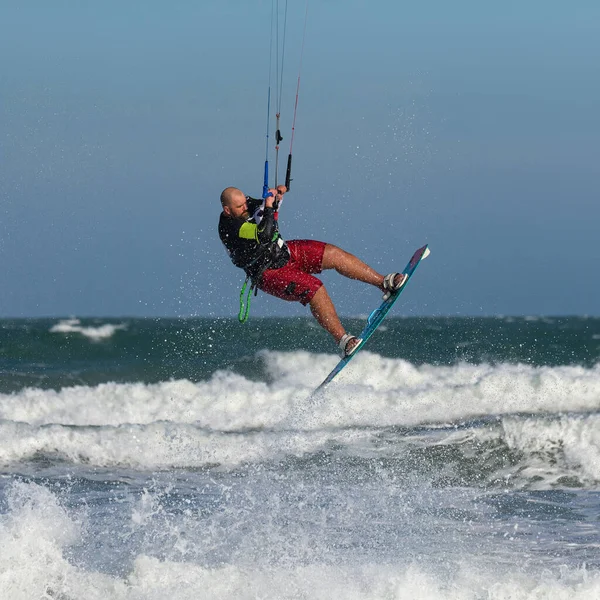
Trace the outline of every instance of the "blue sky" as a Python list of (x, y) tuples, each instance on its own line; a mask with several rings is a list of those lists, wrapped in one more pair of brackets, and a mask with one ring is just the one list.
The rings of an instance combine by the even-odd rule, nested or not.
[[(597, 2), (420, 2), (312, 1), (309, 5), (294, 152), (294, 181), (280, 216), (284, 238), (312, 238), (334, 243), (360, 256), (383, 273), (403, 268), (415, 248), (427, 242), (433, 252), (417, 273), (398, 315), (600, 314), (598, 164), (600, 85), (600, 6)], [(216, 235), (220, 190), (231, 184), (260, 196), (264, 161), (271, 1), (209, 0), (202, 2), (11, 2), (0, 6), (0, 316), (138, 316), (236, 315), (243, 274), (231, 265)], [(289, 1), (282, 103), (283, 154), (287, 154), (306, 3)], [(367, 314), (380, 297), (375, 290), (328, 272), (323, 278), (342, 315)], [(261, 295), (252, 303), (252, 315), (304, 315), (308, 309)]]

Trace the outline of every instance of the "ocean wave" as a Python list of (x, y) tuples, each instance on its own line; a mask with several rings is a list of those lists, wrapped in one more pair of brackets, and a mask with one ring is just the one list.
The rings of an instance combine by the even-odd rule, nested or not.
[(11, 465), (27, 462), (59, 463), (64, 462), (99, 467), (125, 467), (143, 470), (156, 470), (176, 468), (202, 468), (214, 466), (235, 466), (245, 463), (258, 463), (284, 459), (288, 455), (299, 456), (326, 448), (332, 438), (328, 431), (310, 432), (304, 434), (261, 431), (238, 433), (228, 433), (208, 430), (190, 425), (167, 423), (95, 427), (86, 426), (82, 427), (55, 425), (36, 427), (22, 423), (5, 423), (0, 423), (0, 433), (4, 442), (0, 449), (0, 465)]
[(231, 371), (216, 372), (208, 381), (194, 383), (184, 379), (153, 384), (140, 383), (66, 387), (58, 391), (30, 388), (11, 394), (0, 394), (0, 464), (11, 465), (31, 461), (50, 461), (107, 467), (116, 465), (146, 470), (223, 465), (231, 468), (246, 463), (272, 463), (292, 459), (310, 460), (322, 454), (364, 460), (380, 459), (395, 462), (389, 468), (403, 473), (429, 471), (428, 480), (442, 480), (446, 462), (456, 462), (454, 484), (472, 485), (479, 481), (492, 486), (503, 480), (520, 487), (578, 486), (596, 487), (600, 476), (600, 367), (533, 367), (525, 365), (496, 365), (416, 366), (399, 359), (386, 359), (364, 351), (322, 396), (310, 396), (315, 385), (337, 361), (334, 356), (297, 352), (291, 353), (261, 352), (269, 382), (253, 381)]
[[(520, 476), (531, 479), (537, 478), (547, 484), (554, 475), (554, 483), (560, 483), (560, 479), (567, 480), (571, 478), (577, 480), (578, 485), (588, 482), (593, 485), (600, 481), (600, 414), (584, 415), (568, 415), (562, 414), (549, 418), (519, 417), (503, 419), (504, 437), (509, 448), (517, 450), (528, 455), (527, 469), (521, 469)], [(560, 464), (560, 469), (555, 468)]]
[(542, 367), (507, 364), (496, 365), (416, 366), (402, 359), (389, 359), (364, 351), (319, 397), (310, 394), (338, 360), (333, 355), (318, 355), (303, 351), (287, 353), (265, 351), (260, 353), (268, 381), (254, 381), (231, 371), (218, 371), (205, 381), (174, 380), (154, 384), (136, 383), (106, 383), (95, 386), (75, 386), (54, 390), (27, 388), (11, 394), (0, 394), (0, 419), (33, 424), (102, 425), (142, 424), (163, 421), (199, 424), (210, 429), (234, 431), (261, 428), (290, 428), (374, 426), (413, 426), (436, 423), (451, 423), (476, 417), (518, 414), (552, 414), (566, 412), (592, 412), (600, 410), (600, 364), (590, 369), (578, 366)]
[(357, 471), (362, 479), (388, 477), (407, 482), (418, 481), (420, 485), (526, 489), (549, 489), (558, 487), (598, 489), (600, 479), (600, 415), (575, 415), (556, 417), (525, 418), (516, 416), (434, 428), (371, 428), (302, 430), (261, 430), (230, 432), (216, 431), (190, 424), (160, 422), (142, 425), (98, 426), (47, 425), (39, 427), (23, 423), (0, 422), (0, 435), (3, 441), (0, 451), (0, 465), (10, 468), (25, 464), (68, 464), (99, 468), (115, 467), (148, 471), (221, 467), (231, 469), (250, 464), (279, 468), (285, 463), (290, 470), (316, 475), (325, 463), (338, 465), (335, 471), (348, 472), (351, 479)]
[(75, 317), (70, 319), (62, 320), (58, 323), (52, 326), (49, 331), (52, 333), (78, 333), (94, 341), (98, 341), (112, 337), (116, 331), (126, 329), (126, 325), (122, 323), (120, 324), (113, 324), (107, 323), (96, 326), (82, 326), (81, 321)]

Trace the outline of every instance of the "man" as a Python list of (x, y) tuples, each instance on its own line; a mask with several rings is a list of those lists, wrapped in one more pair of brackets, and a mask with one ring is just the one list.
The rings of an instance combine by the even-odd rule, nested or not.
[(234, 264), (243, 269), (257, 287), (267, 293), (282, 299), (307, 304), (317, 321), (335, 340), (343, 357), (353, 353), (361, 340), (347, 333), (341, 323), (331, 299), (323, 283), (313, 275), (327, 269), (335, 269), (339, 274), (376, 286), (384, 292), (384, 299), (402, 287), (407, 280), (404, 274), (392, 273), (384, 277), (358, 258), (334, 245), (312, 240), (293, 240), (286, 243), (280, 236), (278, 226), (278, 209), (286, 190), (285, 186), (270, 189), (266, 200), (260, 200), (249, 197), (236, 187), (227, 187), (221, 194), (222, 211), (219, 222), (219, 236)]

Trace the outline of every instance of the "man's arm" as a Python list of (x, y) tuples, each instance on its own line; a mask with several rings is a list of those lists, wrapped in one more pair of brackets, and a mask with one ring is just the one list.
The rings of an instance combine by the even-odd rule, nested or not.
[(240, 227), (239, 234), (240, 238), (256, 240), (259, 244), (267, 244), (271, 242), (277, 230), (276, 221), (276, 210), (274, 207), (275, 203), (279, 204), (286, 190), (285, 186), (278, 186), (278, 189), (269, 189), (269, 194), (265, 200), (265, 204), (262, 218), (259, 225), (247, 222)]

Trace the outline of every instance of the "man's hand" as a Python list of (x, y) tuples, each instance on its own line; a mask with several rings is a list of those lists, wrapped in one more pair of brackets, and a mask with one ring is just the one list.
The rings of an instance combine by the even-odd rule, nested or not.
[(265, 206), (271, 208), (275, 202), (279, 203), (283, 197), (287, 190), (287, 189), (284, 185), (280, 185), (276, 188), (272, 188), (268, 190), (268, 194), (265, 202)]

